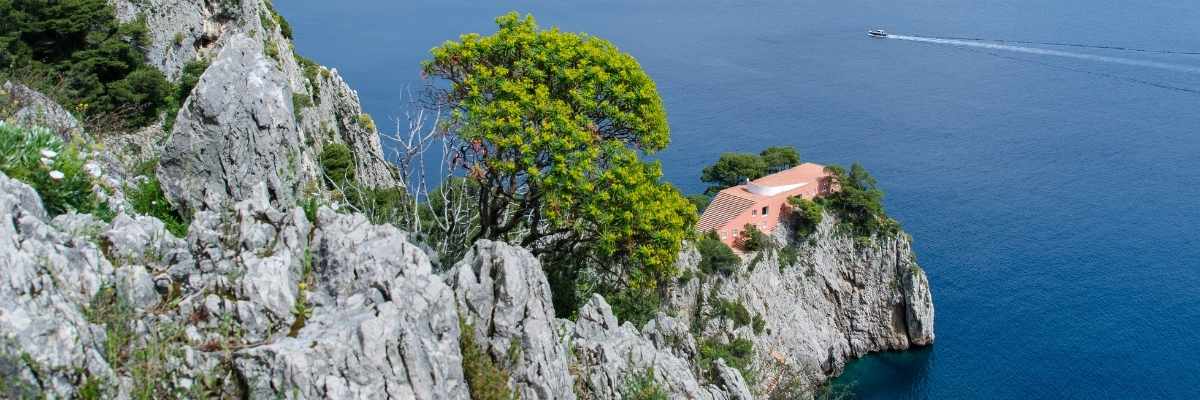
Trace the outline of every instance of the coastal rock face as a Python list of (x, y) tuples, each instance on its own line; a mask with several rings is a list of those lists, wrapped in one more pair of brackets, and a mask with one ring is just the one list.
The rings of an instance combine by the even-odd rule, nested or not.
[(239, 351), (236, 355), (237, 368), (246, 379), (251, 397), (449, 399), (466, 399), (467, 391), (460, 364), (458, 319), (452, 292), (434, 275), (425, 254), (408, 242), (405, 234), (390, 226), (372, 226), (361, 215), (341, 215), (322, 208), (314, 241), (317, 261), (311, 273), (312, 290), (305, 301), (312, 307), (312, 316), (299, 327), (294, 324), (291, 333), (268, 344)]
[(538, 261), (527, 250), (502, 243), (483, 240), (476, 243), (463, 259), (452, 269), (449, 279), (454, 289), (460, 311), (466, 323), (474, 328), (474, 332), (463, 332), (475, 335), (496, 360), (509, 360), (511, 384), (522, 399), (575, 399), (574, 379), (568, 372), (568, 350), (557, 332), (549, 284)]
[(745, 265), (748, 270), (727, 278), (712, 276), (702, 282), (694, 279), (672, 298), (672, 304), (688, 322), (702, 313), (711, 313), (713, 298), (743, 304), (751, 314), (763, 319), (763, 329), (758, 332), (723, 318), (708, 319), (702, 328), (705, 336), (732, 336), (752, 339), (755, 350), (755, 369), (759, 372), (758, 391), (768, 393), (782, 385), (798, 380), (802, 386), (814, 388), (842, 371), (847, 361), (872, 352), (899, 350), (931, 344), (934, 339), (932, 298), (924, 271), (917, 265), (908, 236), (903, 233), (878, 235), (869, 240), (858, 240), (838, 228), (836, 217), (827, 213), (814, 233), (803, 243), (797, 243), (798, 255), (794, 263), (782, 266), (778, 255), (765, 254), (756, 266), (753, 260)]
[(312, 178), (316, 174), (313, 167), (302, 165), (303, 141), (297, 129), (292, 112), (292, 93), (285, 79), (273, 62), (266, 57), (259, 41), (244, 35), (239, 35), (232, 38), (204, 74), (183, 107), (161, 158), (158, 176), (170, 200), (178, 206), (193, 210), (221, 210), (229, 203), (247, 198), (254, 186), (265, 182), (269, 199), (277, 206), (289, 206), (295, 203), (299, 183), (306, 177)]
[[(148, 62), (174, 81), (180, 77), (185, 65), (198, 59), (217, 60), (229, 46), (245, 47), (246, 38), (258, 42), (261, 54), (277, 75), (269, 87), (233, 86), (231, 90), (246, 97), (264, 99), (276, 94), (262, 90), (283, 86), (287, 88), (284, 99), (289, 105), (289, 118), (306, 151), (295, 158), (304, 172), (297, 178), (308, 183), (317, 180), (316, 156), (327, 143), (346, 143), (356, 154), (356, 180), (367, 187), (393, 187), (399, 184), (395, 168), (385, 159), (378, 130), (363, 111), (357, 94), (336, 71), (303, 59), (293, 51), (294, 43), (285, 35), (284, 22), (265, 0), (214, 1), (204, 0), (111, 0), (119, 20), (128, 22), (144, 17), (149, 33), (150, 44), (146, 50)], [(107, 143), (139, 161), (159, 155), (162, 136), (174, 136), (153, 126), (139, 131), (104, 139)]]
[[(577, 322), (561, 321), (572, 333), (570, 342), (574, 347), (575, 362), (580, 371), (581, 386), (594, 399), (621, 399), (631, 379), (653, 372), (653, 379), (673, 398), (706, 399), (753, 399), (749, 387), (739, 372), (718, 360), (719, 381), (703, 385), (694, 372), (691, 360), (678, 356), (669, 342), (681, 342), (694, 349), (694, 339), (685, 331), (676, 333), (671, 339), (656, 343), (652, 338), (663, 338), (661, 331), (644, 336), (631, 323), (620, 324), (605, 300), (597, 294), (579, 311)], [(674, 324), (667, 315), (659, 315), (657, 320), (647, 325), (647, 331), (655, 331), (654, 326)]]
[(36, 192), (31, 188), (0, 173), (0, 268), (3, 272), (0, 276), (0, 376), (6, 383), (0, 390), (0, 398), (70, 397), (90, 376), (110, 379), (116, 376), (104, 358), (105, 328), (89, 321), (84, 311), (101, 286), (112, 279), (113, 268), (97, 246), (85, 239), (67, 234), (46, 222), (46, 213)]

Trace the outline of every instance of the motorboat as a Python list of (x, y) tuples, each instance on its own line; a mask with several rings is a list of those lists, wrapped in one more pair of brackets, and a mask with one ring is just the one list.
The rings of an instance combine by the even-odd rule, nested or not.
[(888, 36), (887, 32), (881, 29), (872, 29), (874, 30), (869, 30), (867, 33), (868, 36), (876, 38), (884, 38), (888, 37)]

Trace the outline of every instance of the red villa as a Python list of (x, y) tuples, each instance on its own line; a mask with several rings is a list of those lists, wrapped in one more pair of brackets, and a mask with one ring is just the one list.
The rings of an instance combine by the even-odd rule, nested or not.
[(699, 232), (716, 231), (722, 242), (732, 247), (747, 223), (754, 225), (762, 232), (770, 234), (776, 229), (782, 219), (790, 210), (788, 198), (799, 196), (810, 200), (830, 193), (830, 181), (823, 165), (811, 163), (805, 163), (798, 166), (739, 185), (725, 189), (718, 193), (704, 211), (696, 226)]

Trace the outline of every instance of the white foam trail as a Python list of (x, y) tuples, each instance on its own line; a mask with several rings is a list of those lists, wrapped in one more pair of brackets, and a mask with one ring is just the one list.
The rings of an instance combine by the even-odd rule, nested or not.
[(892, 39), (941, 44), (1008, 51), (1032, 54), (1053, 56), (1112, 63), (1169, 70), (1195, 74), (1200, 74), (1200, 67), (1186, 65), (1165, 63), (1116, 57), (1103, 56), (1036, 48), (972, 41), (933, 38), (888, 34), (888, 38)]

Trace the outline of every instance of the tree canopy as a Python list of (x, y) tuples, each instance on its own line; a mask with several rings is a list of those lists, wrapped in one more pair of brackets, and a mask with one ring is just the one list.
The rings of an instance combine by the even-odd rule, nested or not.
[[(54, 96), (56, 100), (84, 116), (107, 114), (119, 114), (133, 126), (143, 126), (155, 120), (171, 94), (171, 85), (159, 71), (144, 63), (144, 48), (149, 44), (144, 21), (117, 22), (112, 6), (105, 0), (0, 0), (0, 70), (6, 75), (34, 76), (35, 82), (23, 82)], [(55, 90), (60, 79), (63, 84), (61, 90)]]
[(826, 171), (830, 173), (837, 191), (821, 199), (826, 206), (836, 211), (843, 221), (851, 226), (859, 236), (868, 236), (878, 233), (890, 233), (899, 229), (898, 224), (886, 215), (882, 205), (883, 193), (877, 186), (876, 180), (859, 163), (853, 163), (849, 171), (839, 166), (826, 166)]
[[(609, 42), (589, 35), (540, 28), (532, 17), (509, 13), (496, 19), (499, 30), (491, 35), (467, 34), (431, 50), (433, 58), (422, 63), (424, 75), (446, 81), (433, 97), (452, 111), (446, 128), (462, 142), (455, 153), (456, 167), (476, 182), (480, 226), (475, 238), (499, 239), (521, 244), (542, 258), (562, 261), (545, 265), (556, 289), (555, 298), (559, 314), (573, 312), (574, 304), (559, 304), (559, 297), (568, 298), (579, 268), (586, 267), (611, 280), (612, 287), (652, 288), (675, 274), (674, 265), (682, 240), (691, 234), (696, 209), (675, 189), (662, 181), (659, 164), (641, 161), (638, 156), (662, 150), (669, 142), (669, 130), (665, 111), (655, 85), (634, 58)], [(548, 271), (554, 268), (569, 268), (573, 271)]]
[(723, 189), (741, 184), (745, 180), (751, 180), (796, 166), (800, 163), (800, 155), (793, 146), (774, 146), (763, 150), (760, 154), (744, 153), (723, 153), (715, 164), (702, 169), (701, 181), (710, 184), (705, 193), (711, 195)]

